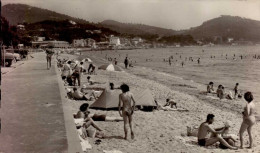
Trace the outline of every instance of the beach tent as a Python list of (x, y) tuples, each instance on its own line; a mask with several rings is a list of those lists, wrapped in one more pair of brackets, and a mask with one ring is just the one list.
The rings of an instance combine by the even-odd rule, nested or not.
[[(118, 109), (119, 98), (119, 94), (122, 93), (121, 90), (111, 90), (107, 89), (105, 90), (104, 90), (98, 99), (91, 105), (90, 104), (90, 108), (99, 109)], [(139, 91), (137, 90), (131, 92), (133, 92), (136, 103), (136, 106), (140, 106), (155, 107), (156, 105), (153, 98), (153, 95), (152, 95), (150, 90), (148, 89), (144, 89), (146, 90)]]
[(90, 108), (101, 109), (114, 109), (118, 108), (119, 96), (120, 93), (122, 93), (121, 90), (113, 90), (105, 89), (97, 100), (91, 105), (90, 104)]
[(106, 65), (101, 65), (98, 69), (110, 71), (123, 71), (121, 67), (111, 64), (104, 64)]

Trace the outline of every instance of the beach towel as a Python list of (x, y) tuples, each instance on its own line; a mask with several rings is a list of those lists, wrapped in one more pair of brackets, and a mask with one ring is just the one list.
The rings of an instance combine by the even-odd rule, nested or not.
[(120, 151), (118, 150), (110, 150), (112, 151), (103, 150), (103, 153), (124, 153)]
[[(86, 130), (84, 129), (86, 128), (82, 128), (82, 127), (78, 129), (77, 128), (77, 133), (79, 137), (82, 148), (83, 151), (87, 151), (87, 149), (92, 149), (92, 147), (87, 138), (87, 134), (88, 135)], [(74, 119), (74, 121), (76, 125), (76, 126), (83, 125), (83, 123), (84, 119)]]

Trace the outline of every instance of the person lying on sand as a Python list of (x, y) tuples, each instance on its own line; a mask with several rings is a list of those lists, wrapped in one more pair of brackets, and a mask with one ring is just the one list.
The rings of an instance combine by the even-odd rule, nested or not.
[(170, 111), (189, 111), (187, 109), (181, 108), (176, 108), (178, 107), (174, 108), (173, 108), (169, 106), (162, 106), (161, 104), (157, 104), (159, 103), (155, 100), (156, 108), (157, 110)]
[[(79, 128), (83, 128), (82, 130), (87, 133), (87, 135), (93, 134), (93, 137), (102, 138), (106, 137), (105, 136), (103, 132), (102, 132), (103, 130), (99, 127), (97, 125), (90, 116), (89, 118), (89, 112), (88, 110), (89, 104), (85, 103), (80, 106), (80, 113), (77, 114), (76, 117), (80, 117), (84, 118), (84, 120), (81, 125), (77, 125), (78, 130)], [(94, 131), (89, 128), (91, 126), (98, 130), (99, 131)]]
[(89, 76), (87, 76), (87, 82), (89, 85), (100, 84), (105, 84), (107, 82), (100, 83), (102, 82), (96, 82), (90, 79), (92, 78)]
[(73, 89), (74, 93), (73, 91), (72, 96), (75, 100), (91, 100), (92, 99), (92, 95), (95, 100), (96, 98), (96, 97), (93, 91), (91, 91), (85, 94), (80, 91), (75, 87)]
[[(92, 118), (94, 122), (95, 121), (123, 121), (123, 118), (121, 117), (111, 117), (104, 114), (99, 114), (93, 113), (95, 114), (90, 114), (90, 112), (88, 112), (88, 117)], [(89, 106), (88, 108), (89, 104), (87, 103), (85, 103), (81, 105), (78, 112), (77, 113), (77, 114), (73, 117), (78, 119), (81, 118), (86, 118), (85, 112), (86, 112), (85, 110), (86, 106), (88, 111)]]
[[(127, 129), (126, 124), (127, 126), (127, 120), (128, 120), (131, 132), (131, 138), (134, 139), (134, 133), (132, 129), (132, 116), (134, 112), (135, 106), (135, 100), (132, 93), (130, 92), (129, 87), (128, 85), (124, 84), (123, 83), (120, 87), (120, 88), (122, 91), (122, 92), (119, 96), (119, 100), (118, 109), (120, 116), (123, 117), (124, 123), (124, 129), (125, 135), (124, 139), (128, 140), (127, 139)], [(131, 101), (133, 101), (133, 105), (131, 105)], [(121, 103), (123, 103), (123, 107), (121, 107)], [(122, 113), (121, 111), (122, 109)]]
[[(230, 149), (239, 149), (236, 147), (232, 146), (232, 144), (230, 144), (225, 140), (224, 139), (221, 135), (228, 127), (224, 127), (216, 129), (214, 129), (209, 125), (212, 124), (214, 121), (214, 116), (213, 114), (209, 114), (208, 113), (206, 122), (203, 122), (200, 126), (198, 130), (198, 144), (201, 146), (209, 146), (215, 144), (216, 142), (220, 142), (221, 143), (226, 147)], [(208, 133), (209, 132), (213, 133), (212, 134), (212, 137), (207, 137)]]

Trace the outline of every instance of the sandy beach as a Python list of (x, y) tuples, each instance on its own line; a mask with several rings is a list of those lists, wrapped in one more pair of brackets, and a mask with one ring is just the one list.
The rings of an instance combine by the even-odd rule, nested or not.
[[(88, 152), (102, 152), (105, 150), (119, 150), (125, 153), (130, 153), (135, 152), (139, 153), (150, 152), (230, 152), (259, 152), (260, 148), (259, 127), (259, 122), (257, 122), (253, 128), (254, 142), (254, 147), (251, 149), (240, 149), (235, 151), (222, 149), (214, 147), (199, 147), (197, 144), (197, 137), (187, 137), (187, 126), (198, 126), (205, 120), (208, 113), (212, 113), (215, 114), (215, 121), (213, 124), (214, 127), (222, 127), (226, 121), (231, 121), (231, 126), (230, 133), (237, 135), (242, 121), (242, 109), (245, 104), (245, 100), (220, 100), (213, 96), (199, 94), (206, 88), (198, 83), (189, 80), (185, 80), (175, 76), (160, 72), (147, 68), (137, 66), (123, 72), (111, 72), (99, 70), (97, 71), (97, 75), (92, 75), (93, 80), (100, 82), (112, 82), (117, 86), (125, 83), (129, 85), (130, 89), (150, 89), (154, 97), (160, 104), (164, 104), (167, 97), (172, 97), (177, 103), (178, 107), (184, 108), (189, 110), (188, 112), (168, 111), (156, 111), (150, 112), (136, 111), (134, 114), (134, 125), (135, 139), (126, 141), (122, 139), (124, 134), (123, 129), (123, 122), (96, 122), (100, 127), (104, 129), (105, 134), (110, 137), (107, 139), (102, 139), (102, 142), (98, 145), (94, 144), (96, 139), (92, 138), (88, 138), (93, 148)], [(91, 113), (105, 114), (109, 116), (119, 117), (118, 111), (106, 111), (90, 109)], [(97, 66), (108, 62), (106, 60), (92, 54), (92, 56), (89, 56)], [(71, 106), (72, 111), (77, 112), (79, 106), (85, 101), (80, 101), (68, 100)], [(245, 146), (248, 146), (248, 137), (245, 132)], [(86, 81), (87, 75), (82, 75), (83, 85)], [(108, 86), (108, 83), (107, 84), (103, 84), (100, 86)], [(118, 65), (123, 67), (122, 62)], [(236, 145), (240, 145), (238, 141)]]

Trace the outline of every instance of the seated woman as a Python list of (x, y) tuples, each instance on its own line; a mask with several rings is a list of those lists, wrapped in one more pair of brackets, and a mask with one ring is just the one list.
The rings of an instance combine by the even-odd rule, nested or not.
[[(77, 129), (82, 128), (83, 133), (85, 133), (90, 137), (95, 138), (93, 137), (101, 138), (105, 138), (105, 136), (103, 132), (102, 132), (103, 130), (99, 127), (98, 127), (91, 117), (87, 116), (89, 115), (89, 111), (88, 110), (89, 104), (85, 103), (80, 106), (80, 110), (77, 115), (73, 116), (76, 118), (83, 118), (83, 122), (81, 124), (77, 124)], [(96, 130), (94, 130), (90, 128), (91, 126), (95, 128)], [(97, 129), (99, 131), (96, 131)]]

